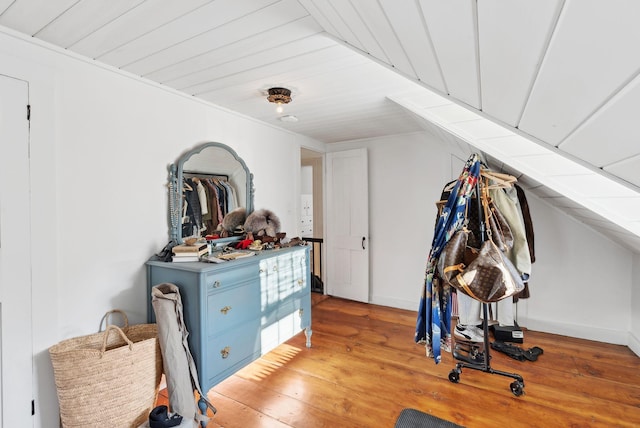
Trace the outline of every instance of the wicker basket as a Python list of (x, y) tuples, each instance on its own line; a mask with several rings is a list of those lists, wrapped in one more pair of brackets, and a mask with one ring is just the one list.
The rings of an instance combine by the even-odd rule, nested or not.
[(148, 419), (149, 412), (155, 406), (162, 374), (162, 358), (157, 336), (157, 324), (144, 324), (130, 326), (126, 325), (122, 329), (114, 325), (108, 325), (103, 332), (65, 340), (51, 347), (49, 351), (53, 366), (61, 417), (62, 426), (66, 428), (79, 427), (138, 427)]

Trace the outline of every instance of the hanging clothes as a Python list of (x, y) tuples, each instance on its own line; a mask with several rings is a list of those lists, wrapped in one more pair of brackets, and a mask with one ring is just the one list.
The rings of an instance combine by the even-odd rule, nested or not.
[(509, 225), (513, 238), (513, 245), (511, 249), (504, 252), (522, 276), (525, 281), (531, 275), (531, 259), (526, 234), (524, 221), (516, 189), (512, 187), (503, 189), (499, 188), (490, 190), (490, 194), (493, 201), (502, 214)]
[[(528, 202), (524, 190), (517, 184), (513, 187), (515, 187), (525, 226), (525, 232), (530, 255), (531, 264), (535, 263), (535, 256), (534, 233), (533, 224), (530, 213)], [(516, 303), (520, 298), (525, 299), (530, 297), (528, 281), (525, 281), (525, 289), (513, 298)]]
[(442, 344), (450, 350), (451, 332), (451, 289), (436, 278), (436, 267), (440, 253), (455, 231), (463, 226), (467, 202), (480, 176), (480, 169), (481, 165), (478, 154), (473, 154), (467, 161), (448, 198), (446, 203), (438, 217), (435, 228), (432, 246), (427, 259), (424, 282), (419, 306), (414, 339), (416, 343), (424, 343), (427, 356), (433, 357), (436, 364), (441, 361), (441, 348)]
[(207, 231), (207, 233), (215, 233), (227, 213), (239, 207), (237, 195), (235, 188), (228, 180), (226, 176), (218, 175), (211, 176), (189, 173), (183, 180), (183, 206), (185, 210), (182, 223), (182, 236), (189, 236)]

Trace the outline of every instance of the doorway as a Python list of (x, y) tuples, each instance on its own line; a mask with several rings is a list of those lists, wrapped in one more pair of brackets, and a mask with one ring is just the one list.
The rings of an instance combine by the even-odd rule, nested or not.
[(324, 251), (324, 217), (323, 176), (324, 154), (301, 147), (301, 206), (300, 229), (301, 237), (306, 241), (311, 243), (311, 259), (310, 263), (312, 280), (311, 291), (324, 295), (326, 291), (325, 282), (325, 267), (323, 263)]

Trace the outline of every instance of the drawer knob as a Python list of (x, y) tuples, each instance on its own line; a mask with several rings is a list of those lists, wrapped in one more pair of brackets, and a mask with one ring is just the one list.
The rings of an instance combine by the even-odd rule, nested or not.
[(227, 346), (220, 351), (220, 352), (223, 359), (225, 359), (229, 356), (231, 347)]
[(278, 271), (278, 266), (276, 265), (273, 266), (273, 270), (274, 272)]
[(301, 307), (301, 309), (299, 309), (299, 317), (302, 318), (304, 313), (304, 311)]
[(221, 307), (220, 312), (224, 315), (225, 315), (233, 308), (230, 306), (226, 306), (222, 308)]
[(216, 280), (215, 282), (214, 280), (213, 287), (214, 288), (219, 288), (221, 285), (220, 281)]
[(304, 280), (302, 279), (298, 279), (297, 282), (298, 285), (301, 286), (304, 284)]

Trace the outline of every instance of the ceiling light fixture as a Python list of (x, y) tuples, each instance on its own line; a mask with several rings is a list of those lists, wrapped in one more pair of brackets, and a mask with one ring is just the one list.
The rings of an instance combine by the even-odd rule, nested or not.
[(288, 104), (291, 100), (291, 91), (288, 89), (280, 87), (274, 87), (269, 89), (268, 90), (268, 95), (267, 99), (268, 101), (277, 105), (276, 111), (279, 113), (283, 113), (283, 104)]

